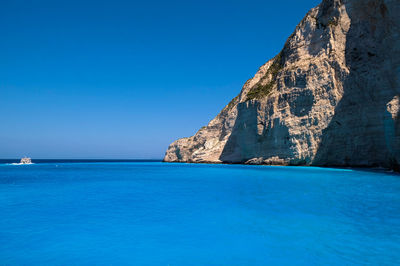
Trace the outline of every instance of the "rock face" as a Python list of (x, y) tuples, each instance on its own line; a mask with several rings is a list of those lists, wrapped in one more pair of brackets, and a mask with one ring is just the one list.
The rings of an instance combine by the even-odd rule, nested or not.
[(309, 11), (289, 38), (280, 53), (261, 67), (252, 79), (246, 82), (241, 91), (207, 126), (202, 128), (192, 137), (179, 139), (170, 145), (163, 161), (173, 162), (251, 163), (256, 164), (356, 166), (371, 166), (394, 167), (400, 159), (400, 0), (324, 0), (321, 4)]

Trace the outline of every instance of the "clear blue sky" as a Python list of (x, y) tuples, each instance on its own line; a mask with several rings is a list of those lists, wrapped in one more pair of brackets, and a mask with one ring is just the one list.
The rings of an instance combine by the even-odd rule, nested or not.
[(316, 0), (244, 1), (137, 1), (101, 0), (37, 1), (2, 0), (0, 11), (0, 138), (0, 158), (16, 158), (26, 155), (36, 158), (162, 158), (168, 145), (177, 138), (193, 135), (200, 127), (207, 124), (240, 90), (245, 81), (253, 76), (260, 66), (279, 52), (287, 38), (309, 9), (321, 2)]

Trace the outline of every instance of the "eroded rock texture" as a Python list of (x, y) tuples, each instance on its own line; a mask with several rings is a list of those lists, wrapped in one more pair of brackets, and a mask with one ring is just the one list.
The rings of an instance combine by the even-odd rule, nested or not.
[(284, 46), (281, 53), (261, 67), (253, 78), (246, 82), (238, 96), (231, 101), (207, 126), (202, 128), (192, 137), (179, 139), (170, 145), (163, 161), (174, 162), (215, 162), (269, 164), (358, 166), (375, 166), (392, 167), (400, 161), (400, 123), (399, 119), (400, 89), (400, 0), (324, 0), (320, 5), (310, 11), (297, 27)]

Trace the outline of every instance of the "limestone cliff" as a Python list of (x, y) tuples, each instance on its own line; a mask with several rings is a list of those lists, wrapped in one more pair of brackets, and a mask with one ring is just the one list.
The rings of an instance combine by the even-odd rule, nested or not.
[(200, 129), (194, 136), (177, 140), (169, 146), (163, 161), (172, 162), (215, 162), (268, 164), (361, 166), (377, 166), (390, 167), (400, 162), (400, 122), (399, 118), (400, 96), (400, 0), (324, 0), (320, 5), (310, 10), (289, 38), (280, 53), (261, 67), (252, 79), (246, 82), (239, 95), (230, 102), (207, 126)]

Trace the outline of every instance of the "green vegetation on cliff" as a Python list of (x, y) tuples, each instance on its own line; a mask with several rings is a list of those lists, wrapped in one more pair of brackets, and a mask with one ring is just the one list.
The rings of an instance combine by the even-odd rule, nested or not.
[[(262, 98), (269, 95), (273, 88), (276, 82), (276, 79), (280, 71), (283, 67), (283, 59), (282, 52), (281, 52), (272, 60), (274, 60), (270, 67), (268, 69), (265, 75), (261, 78), (259, 82), (251, 88), (247, 95), (247, 100), (258, 99)], [(265, 79), (269, 78), (270, 77), (269, 81), (265, 83)]]

